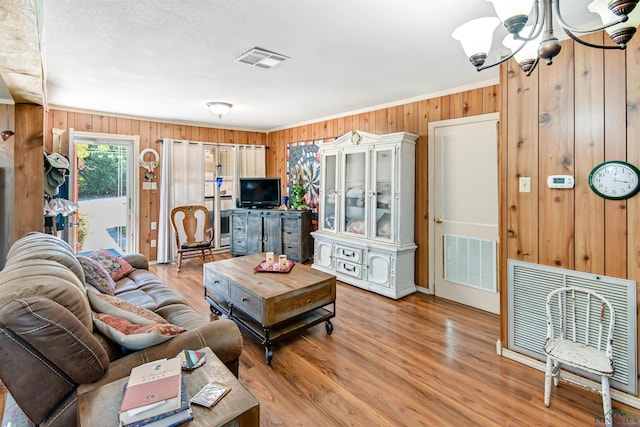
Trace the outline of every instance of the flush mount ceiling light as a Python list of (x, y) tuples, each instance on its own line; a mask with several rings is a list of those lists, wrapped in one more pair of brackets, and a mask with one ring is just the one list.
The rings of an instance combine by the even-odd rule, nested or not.
[(211, 111), (212, 113), (216, 114), (220, 118), (229, 111), (232, 106), (232, 104), (224, 102), (208, 102), (207, 105)]
[(258, 47), (254, 47), (237, 58), (236, 61), (260, 68), (269, 69), (278, 65), (290, 58), (284, 55), (269, 51)]
[[(570, 38), (583, 45), (594, 48), (607, 49), (625, 49), (640, 23), (640, 7), (636, 7), (639, 0), (594, 0), (588, 6), (588, 11), (599, 14), (603, 25), (593, 29), (578, 29), (567, 24), (560, 12), (560, 0), (485, 0), (492, 2), (498, 17), (484, 17), (472, 20), (457, 28), (451, 36), (460, 41), (471, 63), (480, 71), (497, 65), (514, 57), (523, 71), (530, 75), (537, 65), (540, 59), (545, 59), (548, 65), (552, 65), (552, 59), (561, 51), (561, 45), (554, 33), (553, 25), (556, 20)], [(511, 49), (511, 54), (493, 63), (485, 65), (487, 54), (492, 44), (493, 32), (501, 21), (509, 33), (503, 42), (504, 46)], [(574, 33), (585, 34), (605, 30), (616, 45), (602, 46), (580, 40)], [(525, 28), (532, 10), (533, 23)]]

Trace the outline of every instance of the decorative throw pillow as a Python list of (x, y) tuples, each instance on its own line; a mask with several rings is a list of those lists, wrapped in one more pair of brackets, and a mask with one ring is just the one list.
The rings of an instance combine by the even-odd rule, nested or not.
[(140, 325), (155, 324), (166, 324), (167, 322), (163, 317), (143, 307), (141, 307), (113, 296), (91, 292), (87, 292), (88, 298), (93, 311), (123, 318)]
[(117, 256), (110, 252), (105, 250), (101, 250), (90, 253), (88, 257), (93, 259), (100, 263), (109, 273), (115, 282), (125, 276), (134, 270), (134, 269), (124, 258)]
[(138, 350), (162, 343), (187, 330), (185, 329), (168, 323), (162, 324), (139, 325), (132, 323), (125, 319), (101, 313), (94, 313), (94, 323), (96, 327), (101, 333), (126, 349), (134, 350)]
[(107, 270), (98, 262), (94, 259), (83, 256), (76, 256), (84, 271), (86, 282), (92, 285), (102, 293), (110, 295), (114, 295), (115, 287), (115, 282)]

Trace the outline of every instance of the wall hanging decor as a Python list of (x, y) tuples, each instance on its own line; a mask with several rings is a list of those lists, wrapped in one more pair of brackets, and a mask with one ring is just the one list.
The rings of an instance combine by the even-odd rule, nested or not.
[[(291, 189), (295, 181), (296, 171), (298, 171), (299, 182), (302, 186), (302, 195), (304, 199), (303, 204), (309, 209), (316, 212), (319, 205), (318, 193), (320, 185), (320, 160), (318, 154), (319, 145), (334, 141), (335, 138), (297, 142), (288, 144), (286, 157), (287, 165), (286, 187), (289, 189), (289, 202), (292, 200)], [(295, 188), (294, 192), (301, 191)]]
[[(141, 151), (139, 157), (139, 163), (146, 171), (143, 178), (147, 181), (151, 181), (156, 178), (155, 171), (159, 164), (159, 155), (157, 151), (151, 148), (148, 148)], [(145, 160), (145, 156), (149, 153), (153, 155), (153, 160)]]

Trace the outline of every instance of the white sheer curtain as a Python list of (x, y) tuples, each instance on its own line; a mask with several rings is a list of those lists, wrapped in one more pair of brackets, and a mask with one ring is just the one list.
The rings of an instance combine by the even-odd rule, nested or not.
[(236, 149), (238, 161), (238, 177), (266, 177), (266, 146), (260, 145), (237, 145)]
[(173, 261), (177, 255), (174, 235), (170, 220), (170, 211), (177, 206), (193, 204), (204, 204), (204, 144), (186, 141), (180, 141), (164, 138), (162, 145), (160, 177), (160, 207), (158, 229), (158, 242), (157, 263), (167, 263)]

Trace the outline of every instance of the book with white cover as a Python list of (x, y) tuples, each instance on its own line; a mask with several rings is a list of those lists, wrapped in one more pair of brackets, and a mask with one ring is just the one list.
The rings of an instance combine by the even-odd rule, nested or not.
[(119, 415), (120, 420), (123, 424), (127, 424), (178, 409), (181, 404), (181, 382), (182, 374), (180, 357), (165, 359), (152, 362), (133, 368), (124, 392), (123, 400), (120, 408)]

